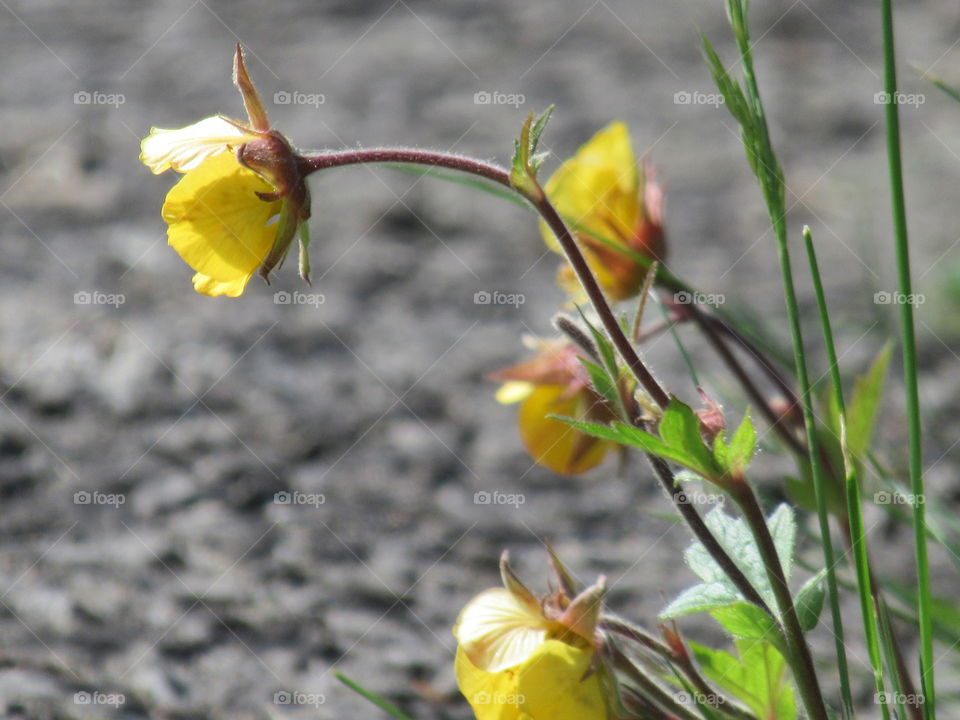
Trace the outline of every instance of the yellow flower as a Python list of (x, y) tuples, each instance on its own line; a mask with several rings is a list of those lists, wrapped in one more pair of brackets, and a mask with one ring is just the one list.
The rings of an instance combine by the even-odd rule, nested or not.
[(171, 169), (185, 176), (169, 191), (161, 213), (168, 226), (168, 242), (194, 271), (194, 288), (202, 294), (238, 297), (256, 271), (268, 280), (270, 272), (282, 262), (298, 229), (301, 233), (301, 274), (308, 282), (309, 264), (306, 254), (306, 222), (310, 214), (308, 190), (298, 168), (293, 148), (279, 132), (271, 129), (263, 105), (247, 73), (239, 44), (234, 57), (234, 82), (240, 90), (248, 116), (247, 123), (214, 116), (177, 130), (154, 128), (142, 142), (140, 160), (156, 174)]
[(591, 388), (588, 376), (580, 360), (582, 352), (567, 340), (533, 342), (538, 352), (533, 358), (490, 375), (490, 379), (505, 381), (495, 396), (503, 404), (521, 403), (518, 413), (518, 427), (521, 439), (528, 452), (537, 463), (560, 474), (570, 475), (583, 473), (597, 466), (616, 445), (592, 437), (549, 415), (556, 415), (597, 422), (608, 422), (616, 418), (615, 409)]
[[(666, 250), (662, 221), (663, 197), (661, 187), (654, 181), (652, 168), (646, 165), (640, 173), (626, 125), (616, 121), (596, 134), (559, 168), (545, 185), (546, 194), (577, 237), (588, 262), (605, 292), (614, 300), (628, 299), (640, 292), (648, 265), (629, 253), (635, 253), (651, 260), (663, 260)], [(566, 264), (561, 268), (559, 282), (572, 293), (579, 294), (579, 289), (571, 268)], [(541, 232), (548, 246), (556, 252), (561, 252), (555, 237), (547, 226), (541, 222)]]
[[(463, 610), (453, 631), (458, 643), (455, 671), (460, 689), (480, 720), (604, 720), (609, 716), (606, 696), (596, 667), (592, 643), (577, 633), (583, 632), (593, 637), (603, 590), (602, 582), (572, 601), (561, 591), (541, 604), (512, 574), (504, 555), (501, 566), (506, 587), (487, 590), (474, 598)], [(556, 618), (548, 618), (546, 613), (556, 609)], [(580, 618), (579, 624), (570, 620)]]
[(193, 284), (199, 293), (238, 297), (273, 245), (277, 231), (276, 224), (268, 225), (269, 220), (280, 213), (281, 201), (264, 202), (255, 196), (256, 192), (270, 192), (273, 188), (254, 172), (241, 166), (232, 154), (225, 153), (210, 158), (188, 173), (170, 191), (163, 205), (162, 216), (169, 226), (169, 243), (196, 272)]

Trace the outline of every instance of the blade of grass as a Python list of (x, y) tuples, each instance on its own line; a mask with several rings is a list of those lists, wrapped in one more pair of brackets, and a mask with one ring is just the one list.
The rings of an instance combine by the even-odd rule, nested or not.
[[(924, 481), (922, 470), (922, 442), (914, 320), (912, 303), (904, 302), (899, 307), (908, 428), (909, 470), (912, 494), (916, 500), (913, 504), (913, 521), (918, 590), (918, 615), (920, 630), (920, 671), (924, 718), (930, 720), (935, 719), (935, 699), (933, 645), (931, 610), (931, 583), (927, 550)], [(903, 298), (912, 297), (912, 287), (902, 165), (897, 88), (892, 0), (881, 0), (882, 15), (884, 58), (884, 84), (887, 101), (885, 111), (892, 210), (899, 290)]]
[(342, 683), (355, 692), (383, 710), (391, 716), (400, 720), (415, 720), (384, 699), (370, 691), (364, 688), (357, 683), (340, 672), (333, 672), (334, 676)]
[[(739, 124), (747, 159), (759, 183), (775, 235), (796, 370), (807, 438), (807, 445), (813, 476), (826, 567), (833, 567), (834, 558), (827, 511), (825, 479), (820, 460), (820, 453), (799, 315), (799, 308), (792, 273), (786, 226), (785, 184), (782, 170), (773, 148), (754, 70), (747, 15), (748, 0), (726, 0), (728, 20), (738, 47), (743, 85), (731, 77), (708, 41), (704, 37), (704, 47), (714, 80), (726, 100), (727, 107)], [(827, 710), (813, 665), (811, 654), (797, 620), (791, 597), (787, 591), (782, 610), (784, 622), (797, 627), (787, 627), (793, 642), (792, 653), (796, 658), (791, 664), (808, 714), (814, 718), (827, 718)], [(834, 631), (843, 640), (842, 626), (835, 626)], [(753, 508), (740, 504), (745, 513)], [(763, 522), (761, 512), (756, 520)], [(753, 528), (756, 533), (763, 528)]]
[[(839, 369), (830, 319), (815, 251), (809, 227), (804, 226), (803, 237), (808, 257), (831, 378), (835, 401), (839, 417), (841, 441), (844, 457), (848, 518), (857, 579), (857, 586), (869, 655), (873, 668), (875, 685), (878, 693), (884, 693), (883, 666), (879, 643), (880, 629), (878, 616), (871, 589), (871, 579), (862, 511), (859, 482), (855, 463), (851, 461), (846, 444), (846, 414)], [(853, 717), (853, 703), (850, 689), (846, 655), (842, 639), (842, 633), (838, 633), (836, 639), (842, 698), (847, 717)], [(833, 564), (827, 564), (827, 578), (834, 626), (842, 626), (836, 574)], [(880, 705), (884, 718), (888, 717), (887, 705)], [(821, 526), (821, 534), (830, 530)]]

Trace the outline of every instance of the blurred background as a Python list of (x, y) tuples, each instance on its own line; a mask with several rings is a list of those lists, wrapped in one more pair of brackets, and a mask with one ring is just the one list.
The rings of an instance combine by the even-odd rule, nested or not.
[[(497, 405), (484, 374), (523, 358), (522, 334), (545, 335), (565, 298), (553, 282), (559, 258), (544, 249), (533, 217), (512, 204), (461, 186), (368, 166), (312, 176), (314, 288), (303, 287), (289, 262), (271, 288), (255, 278), (242, 299), (209, 299), (192, 292), (190, 271), (167, 245), (159, 208), (174, 176), (155, 177), (138, 162), (139, 142), (152, 126), (179, 127), (216, 113), (244, 117), (230, 74), (234, 43), (241, 42), (273, 123), (301, 147), (319, 149), (400, 144), (445, 149), (505, 163), (526, 113), (558, 105), (546, 135), (547, 173), (611, 119), (627, 121), (638, 153), (651, 156), (667, 189), (666, 223), (672, 271), (756, 321), (780, 345), (787, 340), (773, 239), (731, 117), (713, 98), (697, 36), (704, 31), (729, 63), (734, 59), (722, 6), (708, 0), (559, 2), (328, 2), (9, 0), (0, 4), (0, 233), (0, 715), (18, 718), (379, 718), (380, 712), (338, 684), (330, 671), (340, 670), (420, 718), (470, 718), (453, 682), (451, 625), (469, 597), (498, 583), (497, 558), (506, 547), (529, 584), (545, 590), (547, 538), (585, 583), (607, 573), (611, 609), (653, 626), (664, 601), (696, 580), (679, 559), (689, 539), (642, 462), (620, 472), (613, 461), (583, 478), (561, 478), (532, 464), (515, 433), (515, 409)], [(808, 223), (819, 246), (845, 374), (861, 373), (895, 329), (895, 309), (874, 297), (895, 290), (882, 115), (879, 8), (863, 0), (755, 1), (751, 15), (759, 79), (790, 190), (792, 240)], [(914, 0), (897, 8), (907, 188), (917, 283), (929, 489), (937, 507), (956, 507), (960, 315), (960, 107), (921, 78), (928, 71), (960, 85), (960, 8), (949, 0)], [(913, 564), (909, 531), (872, 506), (867, 519), (883, 576), (910, 583)], [(738, 419), (747, 405), (727, 373), (689, 330), (682, 331), (705, 384)], [(880, 422), (881, 457), (901, 478), (905, 452), (901, 395), (893, 381)], [(644, 348), (660, 379), (687, 401), (697, 398), (670, 338)], [(791, 463), (771, 444), (757, 463), (765, 497), (776, 502)], [(935, 592), (954, 597), (959, 589), (951, 559), (934, 547)], [(795, 257), (812, 348), (819, 348), (817, 323), (800, 252)], [(938, 679), (945, 692), (957, 687), (955, 654), (945, 653)], [(476, 298), (495, 291), (522, 294), (522, 305), (482, 304)], [(861, 702), (871, 706), (867, 665), (853, 662)], [(692, 622), (684, 626), (697, 639), (724, 642), (714, 628)], [(830, 662), (833, 639), (823, 626), (814, 635), (819, 655)], [(476, 502), (479, 492), (516, 494), (513, 505)], [(311, 301), (283, 305), (275, 292), (310, 292)], [(857, 607), (851, 604), (852, 646), (859, 647)], [(821, 563), (815, 544), (805, 541), (801, 557)]]

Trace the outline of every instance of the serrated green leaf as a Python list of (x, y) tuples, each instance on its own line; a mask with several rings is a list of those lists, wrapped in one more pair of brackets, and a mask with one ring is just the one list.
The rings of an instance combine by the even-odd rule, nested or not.
[(756, 434), (754, 426), (749, 415), (745, 415), (743, 419), (734, 434), (729, 445), (730, 454), (733, 462), (741, 470), (749, 464), (753, 457), (756, 444)]
[(745, 415), (741, 423), (733, 435), (729, 444), (726, 443), (725, 432), (718, 433), (714, 440), (713, 453), (714, 459), (724, 472), (733, 475), (741, 474), (751, 461), (754, 453), (756, 440), (755, 430), (749, 415)]
[(735, 638), (740, 639), (771, 642), (782, 653), (786, 652), (780, 629), (775, 621), (765, 612), (753, 604), (745, 602), (738, 602), (723, 606), (711, 610), (711, 616)]
[(739, 659), (728, 653), (703, 646), (691, 641), (689, 645), (704, 676), (722, 690), (745, 704), (759, 718), (775, 718), (779, 720), (796, 720), (797, 714), (795, 697), (783, 656), (771, 643), (753, 640), (742, 640), (736, 642)]
[(773, 514), (768, 518), (767, 523), (781, 562), (786, 580), (789, 581), (792, 573), (793, 555), (797, 527), (793, 509), (788, 505), (784, 503), (779, 505)]
[(511, 165), (511, 184), (522, 193), (530, 197), (542, 196), (542, 191), (539, 187), (536, 176), (539, 169), (546, 155), (536, 153), (540, 137), (555, 107), (551, 105), (538, 119), (532, 111), (528, 116), (521, 130), (520, 136), (514, 141), (514, 153)]
[[(751, 532), (743, 520), (726, 514), (721, 507), (717, 507), (704, 516), (704, 522), (716, 539), (770, 607), (776, 607), (776, 601), (763, 563)], [(767, 521), (787, 577), (789, 577), (796, 527), (789, 505), (782, 504)], [(743, 599), (720, 567), (700, 542), (693, 542), (685, 552), (685, 560), (691, 568), (705, 583), (724, 582)]]
[(796, 596), (795, 604), (800, 625), (806, 633), (816, 627), (824, 605), (825, 585), (823, 581), (826, 575), (826, 570), (821, 570), (804, 584)]
[(687, 589), (668, 605), (659, 615), (660, 619), (671, 619), (694, 613), (712, 610), (740, 602), (740, 595), (727, 583), (719, 582), (703, 583)]
[(723, 474), (723, 470), (714, 459), (713, 455), (704, 443), (700, 433), (700, 421), (695, 412), (688, 406), (675, 398), (671, 398), (658, 426), (659, 435), (666, 445), (686, 456), (688, 460), (682, 464), (709, 479), (717, 481)]
[(551, 105), (534, 121), (529, 134), (529, 151), (531, 156), (536, 153), (541, 136), (556, 107), (555, 105)]

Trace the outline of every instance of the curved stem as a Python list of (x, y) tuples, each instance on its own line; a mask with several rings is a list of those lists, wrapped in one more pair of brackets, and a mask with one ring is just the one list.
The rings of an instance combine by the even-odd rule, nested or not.
[[(641, 384), (662, 408), (669, 404), (669, 397), (645, 366), (615, 317), (582, 253), (563, 220), (545, 195), (535, 201), (527, 198), (556, 235), (567, 258), (596, 309), (619, 353)], [(299, 169), (305, 175), (322, 169), (368, 163), (402, 163), (446, 168), (479, 176), (515, 191), (508, 171), (496, 165), (456, 155), (416, 149), (398, 148), (380, 148), (339, 151), (307, 155), (299, 157)], [(773, 617), (773, 613), (743, 573), (713, 535), (693, 506), (680, 500), (675, 491), (673, 476), (667, 464), (661, 459), (648, 454), (648, 458), (659, 480), (695, 536), (732, 581), (747, 601), (761, 608)]]
[[(659, 406), (664, 407), (669, 403), (669, 397), (643, 363), (632, 344), (623, 332), (612, 310), (576, 242), (566, 225), (546, 196), (538, 198), (526, 197), (555, 234), (566, 256), (618, 352), (643, 388)], [(299, 165), (303, 175), (327, 168), (357, 164), (376, 163), (405, 163), (441, 167), (471, 173), (514, 190), (508, 171), (493, 164), (455, 155), (416, 149), (378, 148), (324, 153), (300, 157)]]

